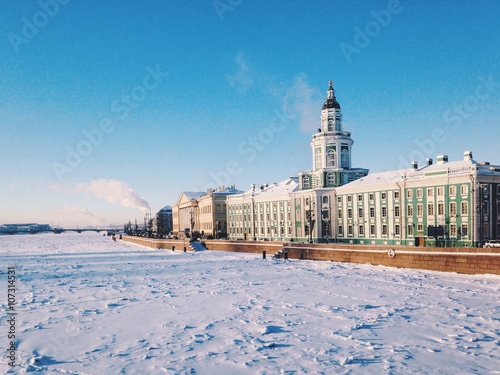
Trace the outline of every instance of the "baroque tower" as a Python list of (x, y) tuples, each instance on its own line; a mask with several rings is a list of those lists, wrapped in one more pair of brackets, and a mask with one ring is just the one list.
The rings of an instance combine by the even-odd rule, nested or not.
[(326, 99), (322, 107), (321, 118), (321, 126), (313, 136), (311, 144), (312, 152), (313, 167), (312, 171), (299, 173), (299, 190), (304, 190), (320, 188), (334, 188), (345, 184), (367, 175), (369, 171), (363, 168), (352, 168), (351, 163), (351, 154), (352, 146), (354, 142), (351, 138), (351, 133), (343, 129), (341, 109), (335, 95), (335, 91), (333, 87), (333, 81), (330, 80)]

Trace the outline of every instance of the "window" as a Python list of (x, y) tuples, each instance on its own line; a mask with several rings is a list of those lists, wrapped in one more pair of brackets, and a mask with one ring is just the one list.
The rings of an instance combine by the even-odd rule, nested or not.
[(388, 225), (384, 224), (382, 226), (382, 235), (387, 235), (387, 226)]
[(332, 172), (328, 172), (327, 175), (327, 184), (331, 186), (335, 185), (335, 174)]
[(347, 197), (347, 202), (352, 202), (352, 197), (353, 196), (349, 195)]
[(422, 204), (418, 204), (417, 207), (417, 216), (421, 217), (422, 215), (423, 217), (423, 206)]
[(322, 199), (323, 204), (328, 204), (328, 196), (323, 196)]
[(358, 216), (359, 218), (363, 218), (363, 209), (364, 208), (360, 207), (358, 209)]
[(364, 236), (364, 227), (363, 225), (359, 225), (359, 229), (358, 227), (359, 232), (359, 236)]
[(394, 216), (396, 217), (400, 217), (400, 208), (399, 206), (395, 206), (394, 209)]
[(438, 187), (437, 190), (437, 195), (440, 196), (444, 196), (444, 188), (442, 187)]
[(362, 194), (358, 194), (358, 202), (362, 202), (363, 198), (363, 195)]
[(417, 224), (417, 231), (419, 232), (423, 232), (424, 227), (422, 223), (418, 223), (420, 224)]
[(353, 215), (352, 210), (351, 208), (348, 208), (348, 218), (351, 219), (352, 219)]
[(433, 203), (429, 203), (427, 209), (428, 212), (426, 213), (429, 215), (434, 215), (434, 205)]
[(463, 201), (462, 203), (461, 201), (461, 214), (464, 215), (468, 215), (468, 203), (467, 201)]
[(413, 224), (408, 224), (407, 228), (407, 232), (408, 236), (413, 236)]
[(457, 237), (457, 228), (456, 224), (450, 224), (450, 237), (455, 238)]
[(341, 218), (342, 216), (342, 209), (339, 208), (338, 211), (338, 218)]
[(444, 206), (443, 202), (438, 202), (438, 215), (444, 215)]
[(411, 190), (407, 190), (407, 197), (408, 199), (412, 199), (413, 197), (413, 191)]
[(348, 169), (349, 167), (349, 155), (348, 150), (345, 149), (341, 151), (341, 167), (344, 168)]
[(340, 203), (342, 203), (342, 197), (338, 196), (337, 198), (337, 202)]
[(461, 236), (463, 237), (467, 237), (468, 235), (468, 224), (465, 223), (461, 225)]
[(398, 191), (394, 191), (394, 199), (399, 199), (400, 197), (400, 192)]
[(310, 186), (310, 181), (308, 176), (304, 176), (303, 179), (303, 188), (309, 188)]
[(374, 207), (370, 207), (370, 218), (374, 218), (375, 216), (375, 209)]
[(450, 186), (449, 189), (449, 195), (452, 196), (456, 196), (456, 186)]
[(335, 158), (336, 160), (335, 150), (331, 149), (327, 151), (327, 166), (335, 166)]
[(382, 217), (387, 217), (387, 208), (388, 207), (384, 206), (382, 208)]
[(457, 211), (456, 208), (456, 202), (450, 202), (450, 215), (452, 216), (456, 216)]
[(382, 192), (381, 194), (381, 198), (382, 200), (386, 200), (387, 198), (387, 193), (386, 192)]
[(432, 188), (428, 188), (427, 191), (427, 196), (430, 197), (434, 196), (434, 189)]
[(316, 170), (321, 168), (322, 167), (321, 163), (322, 159), (321, 150), (320, 148), (316, 148), (315, 151), (315, 168)]
[(461, 185), (461, 195), (467, 195), (468, 193), (468, 186), (466, 185)]
[(353, 236), (353, 227), (354, 226), (350, 225), (348, 227), (348, 234), (349, 236)]
[(413, 206), (414, 205), (411, 204), (407, 205), (407, 215), (411, 217), (412, 215), (413, 217)]
[(343, 236), (343, 227), (344, 226), (340, 225), (338, 227), (338, 234), (339, 236)]
[(371, 224), (373, 225), (370, 225), (370, 234), (371, 236), (375, 236), (375, 225)]
[(421, 189), (417, 189), (416, 193), (417, 197), (418, 198), (422, 198), (423, 196), (423, 190)]
[(395, 226), (395, 235), (398, 236), (400, 235), (400, 226), (401, 225), (397, 224)]
[(370, 201), (374, 201), (374, 193), (370, 193), (369, 195), (369, 199)]

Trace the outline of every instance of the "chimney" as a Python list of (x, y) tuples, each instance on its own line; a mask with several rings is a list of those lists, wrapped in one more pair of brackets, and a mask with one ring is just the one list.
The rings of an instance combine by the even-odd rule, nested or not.
[(418, 168), (418, 163), (417, 161), (413, 161), (411, 164), (412, 171), (413, 170), (417, 170)]
[(426, 165), (429, 166), (433, 164), (433, 159), (431, 158), (427, 158), (426, 161)]
[(472, 160), (472, 151), (465, 151), (464, 154), (464, 159), (465, 161)]
[(443, 164), (447, 162), (448, 162), (448, 155), (438, 155), (437, 158), (437, 164)]

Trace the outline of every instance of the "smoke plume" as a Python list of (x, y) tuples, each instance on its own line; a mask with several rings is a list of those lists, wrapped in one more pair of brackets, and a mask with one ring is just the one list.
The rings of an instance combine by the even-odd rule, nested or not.
[(146, 212), (150, 212), (150, 207), (147, 201), (142, 198), (127, 185), (123, 182), (115, 180), (109, 180), (101, 179), (99, 180), (95, 180), (85, 184), (81, 183), (77, 184), (76, 187), (77, 191), (103, 199), (111, 203), (117, 203), (126, 207), (133, 207)]

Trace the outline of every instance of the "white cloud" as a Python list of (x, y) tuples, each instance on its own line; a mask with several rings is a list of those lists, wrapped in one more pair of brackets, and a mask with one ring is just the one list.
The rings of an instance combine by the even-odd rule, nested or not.
[(227, 79), (230, 85), (238, 90), (240, 94), (243, 94), (254, 85), (254, 77), (255, 73), (253, 68), (247, 60), (241, 50), (236, 57), (235, 61), (236, 65), (236, 72), (232, 75), (228, 75)]
[(307, 81), (307, 77), (304, 75), (300, 75), (295, 77), (293, 85), (288, 88), (283, 98), (282, 104), (284, 112), (293, 120), (295, 120), (299, 123), (300, 131), (307, 133), (314, 133), (319, 126), (320, 122), (319, 114), (322, 102), (322, 98), (320, 90), (316, 87), (310, 85)]

